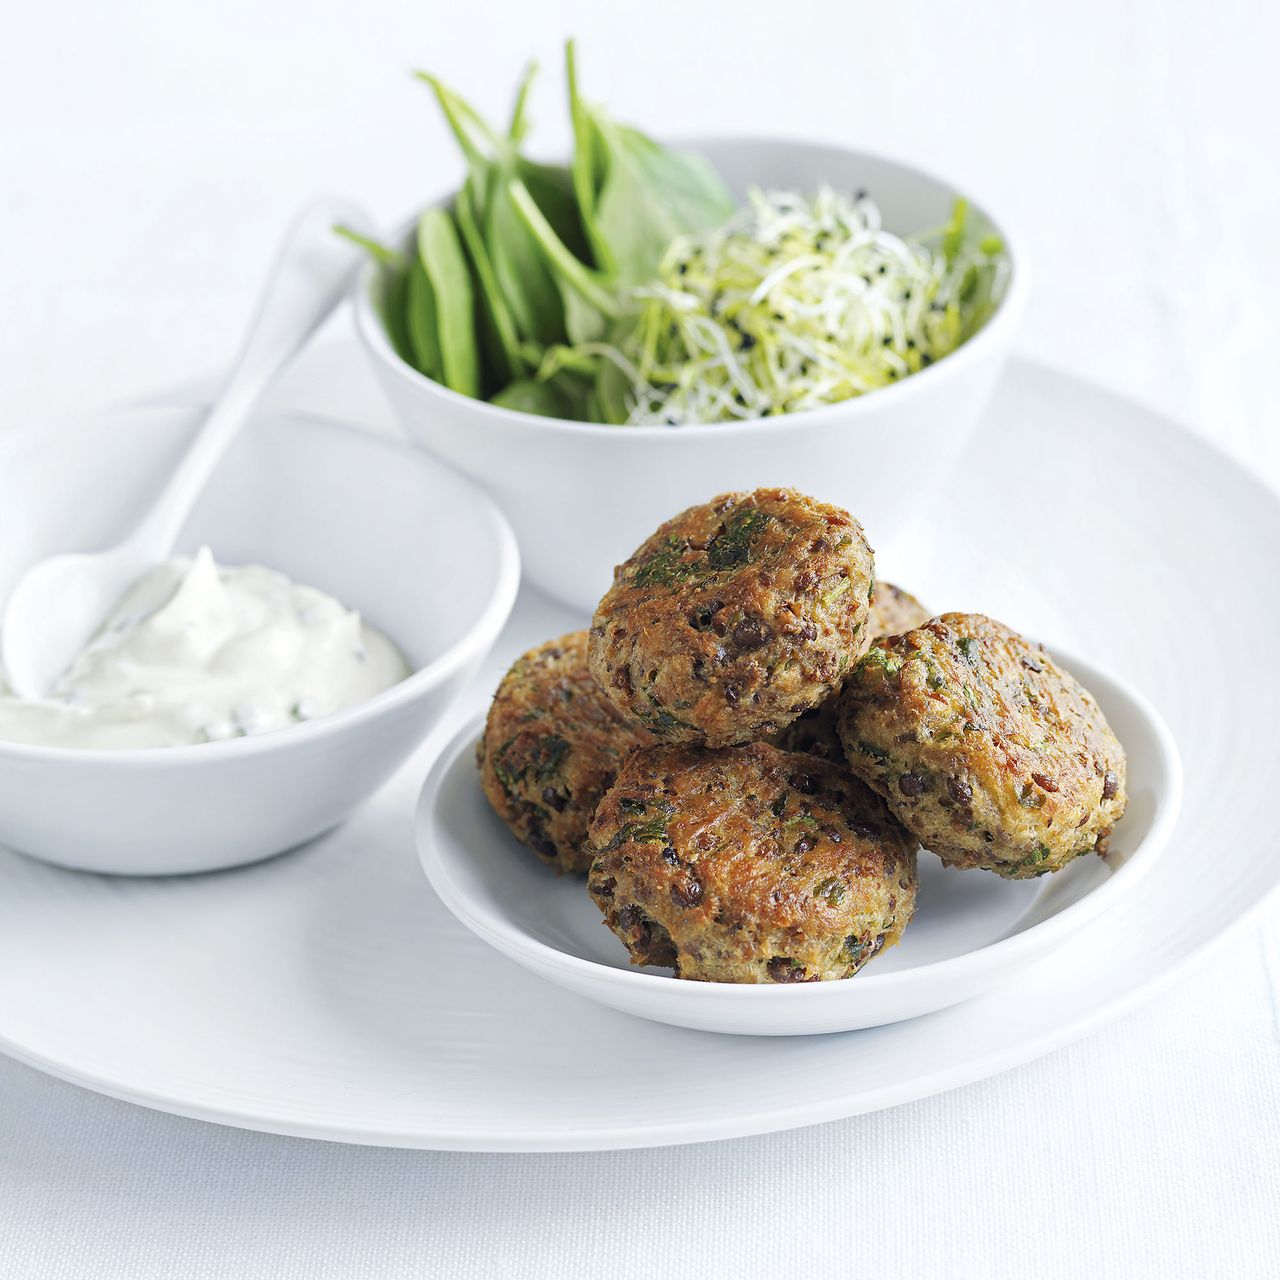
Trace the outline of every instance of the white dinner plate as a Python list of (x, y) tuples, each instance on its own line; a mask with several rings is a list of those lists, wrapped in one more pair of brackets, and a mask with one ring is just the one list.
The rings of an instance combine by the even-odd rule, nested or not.
[(667, 969), (631, 967), (625, 946), (607, 929), (580, 876), (558, 876), (523, 847), (499, 821), (482, 793), (474, 754), (484, 718), (466, 724), (434, 762), (423, 788), (415, 824), (419, 857), (437, 895), (470, 930), (534, 974), (615, 1009), (679, 1027), (746, 1035), (800, 1035), (865, 1029), (917, 1017), (971, 998), (1076, 936), (1088, 922), (1139, 887), (1173, 829), (1181, 803), (1182, 781), (1178, 750), (1160, 716), (1138, 692), (1077, 658), (1055, 651), (1053, 658), (1091, 690), (1128, 755), (1128, 809), (1111, 837), (1107, 858), (1078, 858), (1055, 875), (1011, 882), (988, 872), (946, 869), (932, 853), (920, 853), (917, 910), (900, 943), (879, 956), (852, 980), (795, 985), (746, 985), (678, 981)]
[[(413, 853), (412, 809), (432, 754), (431, 743), (350, 823), (307, 848), (256, 867), (182, 880), (128, 881), (71, 873), (0, 853), (0, 1047), (22, 1060), (102, 1092), (190, 1116), (283, 1133), (411, 1147), (502, 1150), (596, 1149), (695, 1141), (794, 1127), (919, 1098), (1008, 1068), (1076, 1038), (1146, 998), (1262, 904), (1280, 880), (1273, 800), (1280, 685), (1267, 675), (1268, 638), (1280, 633), (1280, 599), (1272, 589), (1280, 503), (1264, 486), (1169, 420), (1042, 367), (1014, 363), (947, 490), (923, 509), (911, 542), (878, 546), (880, 569), (938, 610), (960, 607), (987, 612), (1133, 681), (1165, 715), (1184, 758), (1184, 808), (1173, 836), (1140, 885), (1057, 949), (975, 999), (911, 1021), (830, 1036), (742, 1038), (669, 1027), (607, 1009), (537, 978), (471, 935), (433, 895)], [(380, 410), (355, 353), (346, 344), (311, 352), (293, 380), (293, 404), (373, 419)], [(449, 731), (476, 715), (512, 657), (583, 620), (526, 593)]]

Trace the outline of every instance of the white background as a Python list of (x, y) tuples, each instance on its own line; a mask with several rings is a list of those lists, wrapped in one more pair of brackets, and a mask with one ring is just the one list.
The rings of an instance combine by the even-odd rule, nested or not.
[[(227, 362), (284, 222), (307, 195), (326, 190), (355, 193), (387, 224), (457, 178), (459, 162), (413, 67), (439, 71), (486, 112), (501, 116), (525, 57), (542, 60), (534, 137), (552, 153), (565, 143), (559, 40), (577, 34), (585, 92), (656, 134), (729, 131), (808, 136), (886, 150), (953, 176), (1017, 224), (1033, 258), (1034, 290), (1020, 349), (1172, 412), (1280, 484), (1275, 377), (1280, 339), (1280, 8), (1257, 0), (912, 3), (489, 3), (120, 0), (23, 6), (4, 0), (0, 44), (0, 425), (147, 393)], [(894, 1111), (800, 1132), (689, 1149), (575, 1157), (456, 1156), (346, 1149), (217, 1129), (100, 1099), (0, 1059), (0, 1276), (416, 1276), (860, 1273), (960, 1276), (1275, 1274), (1280, 1242), (1280, 916), (1220, 947), (1185, 983), (1121, 1025), (1006, 1076)]]

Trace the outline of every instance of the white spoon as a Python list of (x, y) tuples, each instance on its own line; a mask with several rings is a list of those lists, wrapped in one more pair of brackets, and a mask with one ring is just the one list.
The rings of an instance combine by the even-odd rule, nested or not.
[(358, 248), (332, 231), (336, 222), (367, 232), (369, 219), (352, 206), (324, 200), (302, 211), (287, 236), (260, 299), (258, 310), (241, 353), (204, 422), (164, 488), (130, 535), (115, 547), (94, 554), (62, 554), (39, 562), (22, 576), (9, 596), (0, 631), (0, 651), (12, 690), (23, 698), (42, 698), (76, 658), (129, 587), (156, 564), (168, 558), (191, 509), (231, 441), (244, 424), (267, 386), (339, 302), (363, 256)]

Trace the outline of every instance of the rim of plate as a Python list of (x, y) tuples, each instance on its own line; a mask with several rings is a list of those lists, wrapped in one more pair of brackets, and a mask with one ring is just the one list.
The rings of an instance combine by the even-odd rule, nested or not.
[[(985, 200), (970, 195), (965, 187), (939, 172), (869, 148), (785, 136), (723, 134), (674, 137), (668, 140), (674, 146), (693, 150), (722, 147), (784, 147), (799, 151), (827, 151), (892, 167), (943, 186), (987, 219), (1002, 239), (1010, 270), (1005, 291), (983, 326), (947, 355), (907, 377), (859, 397), (771, 418), (719, 423), (689, 423), (674, 429), (667, 426), (628, 426), (545, 417), (503, 407), (459, 393), (426, 376), (402, 359), (391, 345), (373, 299), (373, 287), (380, 264), (369, 261), (359, 270), (350, 292), (357, 334), (365, 350), (404, 380), (474, 414), (477, 422), (502, 422), (545, 433), (594, 434), (605, 431), (638, 443), (750, 432), (753, 436), (782, 433), (826, 420), (833, 415), (865, 415), (893, 395), (894, 403), (933, 386), (937, 378), (960, 372), (988, 346), (1002, 341), (1023, 312), (1031, 281), (1022, 239), (1005, 214), (993, 214)], [(450, 201), (452, 190), (427, 199), (412, 216), (397, 224), (388, 239), (396, 245), (406, 238), (423, 210)]]
[[(497, 566), (491, 596), (462, 636), (438, 656), (393, 686), (353, 705), (321, 717), (256, 735), (182, 746), (116, 749), (46, 746), (0, 741), (0, 761), (73, 762), (107, 768), (179, 766), (279, 749), (323, 738), (369, 720), (438, 686), (479, 653), (488, 652), (514, 607), (521, 576), (521, 561), (517, 539), (505, 516), (488, 494), (467, 477), (449, 471), (449, 483), (468, 489), (470, 504), (488, 526), (496, 541)], [(447, 473), (448, 469), (431, 454), (388, 436), (382, 436), (355, 423), (310, 412), (265, 408), (255, 415), (263, 419), (284, 420), (359, 441), (362, 447), (393, 453), (429, 470)], [(11, 440), (16, 447), (64, 426), (123, 415), (190, 413), (200, 411), (202, 404), (179, 400), (123, 405), (85, 415), (63, 415), (49, 421), (10, 428), (0, 439), (0, 454)]]
[(1047, 646), (1055, 661), (1089, 688), (1110, 686), (1139, 712), (1151, 733), (1159, 772), (1168, 779), (1149, 830), (1133, 853), (1098, 886), (1041, 922), (957, 956), (887, 973), (858, 972), (856, 989), (847, 980), (796, 984), (741, 984), (722, 982), (682, 982), (673, 977), (614, 967), (555, 948), (519, 928), (510, 918), (477, 903), (453, 878), (447, 861), (436, 851), (432, 837), (441, 789), (463, 753), (473, 749), (486, 716), (482, 712), (469, 719), (434, 758), (420, 793), (414, 820), (415, 843), (420, 863), (431, 885), (452, 914), (489, 945), (543, 973), (559, 971), (599, 984), (669, 992), (671, 999), (686, 1003), (728, 1000), (834, 1002), (858, 992), (884, 992), (1000, 963), (1031, 950), (1046, 951), (1059, 938), (1093, 919), (1130, 892), (1158, 858), (1173, 831), (1181, 809), (1184, 785), (1181, 757), (1168, 725), (1148, 699), (1128, 682), (1053, 646)]

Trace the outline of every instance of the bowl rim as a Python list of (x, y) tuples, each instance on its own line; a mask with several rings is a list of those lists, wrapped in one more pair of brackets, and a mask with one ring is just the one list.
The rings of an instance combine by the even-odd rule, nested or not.
[(475, 739), (484, 714), (469, 718), (435, 756), (421, 790), (414, 817), (415, 847), (427, 880), (452, 914), (491, 946), (553, 982), (563, 977), (579, 991), (583, 985), (630, 988), (637, 999), (649, 994), (694, 1007), (719, 1000), (750, 1001), (790, 1000), (794, 1003), (829, 1004), (863, 993), (866, 998), (929, 981), (963, 977), (1031, 954), (1032, 958), (1061, 944), (1063, 937), (1107, 910), (1119, 897), (1132, 891), (1164, 849), (1176, 825), (1185, 791), (1181, 756), (1170, 728), (1151, 702), (1127, 680), (1097, 667), (1056, 646), (1049, 646), (1053, 659), (1090, 689), (1104, 688), (1126, 701), (1138, 712), (1151, 733), (1157, 774), (1165, 780), (1149, 828), (1132, 853), (1105, 881), (1048, 918), (962, 954), (892, 972), (859, 972), (855, 988), (848, 979), (797, 984), (741, 984), (725, 982), (680, 981), (669, 975), (607, 965), (554, 947), (521, 929), (507, 917), (477, 907), (452, 878), (447, 863), (432, 849), (437, 799), (445, 781)]
[[(370, 259), (359, 269), (349, 292), (357, 335), (369, 356), (403, 381), (476, 418), (469, 428), (505, 425), (573, 436), (611, 432), (618, 438), (648, 443), (656, 439), (702, 439), (711, 434), (772, 434), (829, 421), (837, 415), (849, 420), (850, 427), (892, 396), (895, 404), (933, 388), (939, 377), (954, 376), (985, 355), (989, 347), (1008, 341), (1025, 305), (1030, 283), (1027, 262), (1020, 235), (1004, 215), (995, 216), (985, 202), (964, 194), (971, 208), (986, 219), (1003, 240), (1009, 268), (1008, 284), (993, 313), (982, 327), (956, 349), (928, 366), (890, 385), (844, 401), (769, 418), (717, 423), (692, 423), (673, 427), (664, 425), (632, 426), (551, 418), (499, 406), (457, 392), (430, 378), (404, 361), (392, 347), (373, 301), (373, 285), (380, 265)], [(675, 146), (696, 151), (733, 147), (781, 147), (804, 152), (826, 152), (885, 165), (963, 195), (966, 189), (938, 172), (868, 148), (768, 134), (715, 134), (711, 135), (680, 135), (664, 140)], [(453, 198), (451, 189), (422, 204), (413, 215), (399, 222), (387, 238), (391, 244), (404, 241), (423, 210), (441, 205)]]
[[(438, 656), (379, 693), (324, 716), (245, 737), (182, 745), (119, 749), (52, 746), (0, 741), (0, 765), (11, 762), (64, 763), (118, 768), (195, 766), (313, 743), (359, 727), (422, 696), (445, 681), (473, 658), (483, 656), (492, 646), (513, 609), (521, 577), (519, 546), (510, 524), (492, 499), (475, 483), (414, 446), (346, 420), (317, 413), (265, 407), (255, 414), (256, 419), (270, 418), (356, 440), (363, 447), (396, 455), (403, 461), (448, 475), (449, 483), (468, 489), (468, 505), (493, 532), (498, 560), (490, 597), (463, 635)], [(198, 412), (204, 402), (169, 398), (108, 407), (89, 414), (67, 415), (10, 428), (0, 438), (0, 450), (11, 442), (20, 449), (24, 442), (75, 424), (136, 414)]]

